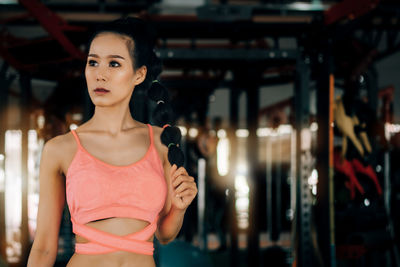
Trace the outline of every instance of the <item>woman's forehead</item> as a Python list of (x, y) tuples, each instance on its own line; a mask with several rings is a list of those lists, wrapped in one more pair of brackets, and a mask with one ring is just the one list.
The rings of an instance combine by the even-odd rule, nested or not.
[(128, 57), (129, 53), (127, 43), (129, 39), (127, 37), (112, 33), (101, 33), (96, 36), (93, 40), (91, 44), (89, 54), (96, 54), (100, 56), (115, 55), (119, 55)]

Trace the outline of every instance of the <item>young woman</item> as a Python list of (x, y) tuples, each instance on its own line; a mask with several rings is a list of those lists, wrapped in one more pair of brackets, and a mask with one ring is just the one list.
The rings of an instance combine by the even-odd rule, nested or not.
[(153, 120), (161, 126), (163, 117), (168, 119), (168, 94), (156, 79), (161, 71), (160, 62), (153, 50), (154, 38), (146, 23), (136, 18), (126, 18), (111, 22), (98, 29), (91, 38), (85, 73), (89, 95), (95, 106), (95, 111), (92, 118), (67, 134), (55, 137), (46, 143), (43, 150), (40, 168), (40, 198), (35, 239), (28, 260), (28, 267), (53, 266), (57, 253), (58, 236), (61, 216), (66, 197), (76, 238), (75, 252), (68, 263), (67, 267), (94, 266), (105, 266), (110, 267), (135, 266), (148, 267), (155, 266), (153, 258), (153, 242), (154, 234), (162, 244), (172, 241), (180, 230), (186, 209), (197, 194), (197, 188), (193, 179), (182, 166), (182, 153), (177, 145), (180, 140), (180, 133), (178, 128), (167, 125), (163, 127), (152, 127), (135, 120), (130, 113), (129, 104), (133, 91), (140, 87), (147, 88), (150, 98), (158, 103)]

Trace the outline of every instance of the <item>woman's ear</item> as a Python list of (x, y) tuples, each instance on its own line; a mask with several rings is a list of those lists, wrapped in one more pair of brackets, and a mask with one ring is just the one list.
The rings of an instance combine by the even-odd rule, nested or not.
[(134, 80), (134, 85), (136, 86), (140, 84), (145, 80), (147, 72), (147, 67), (145, 66), (144, 66), (140, 67), (140, 68), (136, 70)]

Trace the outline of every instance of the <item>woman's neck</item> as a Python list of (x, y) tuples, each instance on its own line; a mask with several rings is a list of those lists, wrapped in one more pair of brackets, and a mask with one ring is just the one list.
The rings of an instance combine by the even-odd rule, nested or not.
[(127, 129), (137, 126), (138, 122), (133, 119), (129, 110), (129, 106), (123, 108), (119, 106), (111, 107), (102, 107), (96, 106), (93, 116), (88, 122), (92, 129), (100, 131), (106, 131), (112, 135), (117, 135), (121, 132)]

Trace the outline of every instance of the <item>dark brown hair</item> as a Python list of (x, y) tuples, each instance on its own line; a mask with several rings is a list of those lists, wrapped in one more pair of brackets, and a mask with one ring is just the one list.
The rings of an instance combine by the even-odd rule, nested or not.
[(168, 147), (168, 158), (171, 164), (176, 164), (178, 167), (183, 166), (184, 160), (183, 152), (179, 147), (181, 139), (181, 133), (178, 127), (172, 126), (172, 109), (169, 102), (169, 95), (168, 90), (159, 82), (158, 77), (162, 70), (161, 60), (157, 56), (154, 50), (156, 35), (155, 31), (150, 24), (138, 18), (128, 17), (119, 19), (100, 25), (95, 29), (90, 38), (88, 48), (96, 36), (102, 33), (114, 33), (127, 38), (127, 47), (132, 58), (134, 71), (146, 65), (147, 71), (145, 80), (140, 84), (136, 86), (135, 90), (146, 90), (149, 98), (158, 104), (152, 115), (152, 120), (154, 124), (161, 127), (167, 125), (164, 129), (161, 135), (161, 142)]

